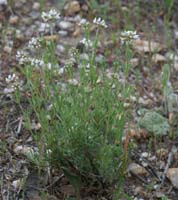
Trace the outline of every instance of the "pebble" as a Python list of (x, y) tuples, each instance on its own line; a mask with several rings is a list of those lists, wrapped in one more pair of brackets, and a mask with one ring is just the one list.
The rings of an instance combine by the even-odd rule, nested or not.
[(20, 188), (20, 186), (22, 182), (19, 178), (18, 180), (14, 180), (12, 183), (12, 186), (16, 189)]
[(40, 3), (36, 2), (34, 2), (32, 8), (35, 10), (39, 10), (40, 8)]
[(29, 17), (30, 15), (31, 19), (35, 20), (38, 19), (39, 15), (39, 12), (35, 11), (31, 11), (33, 12), (30, 12)]
[(130, 172), (136, 175), (146, 175), (147, 173), (146, 169), (138, 164), (136, 163), (132, 163), (130, 164), (129, 164), (128, 168), (128, 172)]
[(56, 47), (58, 52), (60, 53), (64, 53), (65, 51), (65, 47), (62, 45), (58, 44), (57, 47)]
[(104, 56), (101, 54), (100, 54), (96, 56), (95, 61), (99, 63), (102, 63), (100, 62), (104, 61)]
[(167, 172), (167, 177), (171, 182), (174, 188), (178, 189), (178, 168), (169, 168)]
[(7, 0), (0, 0), (0, 5), (7, 5), (8, 4)]
[(4, 50), (5, 52), (10, 54), (12, 51), (12, 47), (6, 46), (5, 45)]
[(71, 15), (75, 14), (75, 13), (80, 11), (80, 5), (78, 1), (74, 0), (75, 1), (72, 1), (66, 4), (64, 8), (66, 16), (67, 15)]
[(178, 37), (178, 31), (177, 29), (174, 33), (175, 38), (177, 41)]
[(141, 154), (142, 159), (143, 158), (147, 158), (149, 156), (148, 152), (144, 152), (142, 153)]
[(60, 30), (59, 32), (58, 30), (58, 34), (63, 37), (67, 36), (68, 34), (68, 32), (63, 30)]
[(31, 18), (27, 17), (23, 17), (21, 21), (22, 21), (23, 24), (27, 25), (31, 25), (32, 21)]
[(137, 58), (132, 58), (130, 61), (130, 63), (133, 68), (137, 66), (138, 66), (139, 62), (139, 59)]
[(20, 30), (16, 30), (15, 37), (20, 40), (23, 40), (24, 39), (24, 35), (23, 34)]
[(164, 56), (160, 54), (155, 54), (152, 56), (152, 60), (154, 63), (165, 62), (166, 60), (165, 56)]
[(17, 16), (10, 16), (9, 23), (12, 25), (16, 25), (18, 23), (19, 19), (19, 17)]
[(29, 155), (29, 154), (33, 155), (38, 152), (38, 149), (34, 147), (30, 147), (26, 145), (20, 145), (14, 148), (14, 152), (18, 155)]
[(61, 21), (61, 23), (60, 21), (58, 25), (60, 29), (65, 30), (67, 30), (70, 31), (68, 30), (72, 31), (74, 27), (74, 26), (71, 22), (65, 21)]

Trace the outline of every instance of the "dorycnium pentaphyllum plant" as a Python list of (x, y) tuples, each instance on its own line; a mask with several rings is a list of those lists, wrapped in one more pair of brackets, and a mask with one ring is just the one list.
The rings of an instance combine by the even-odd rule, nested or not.
[[(81, 41), (84, 47), (84, 51), (88, 53), (90, 59), (86, 59), (81, 56), (77, 48), (72, 48), (69, 52), (69, 57), (64, 66), (59, 66), (55, 54), (55, 46), (53, 41), (46, 41), (42, 38), (32, 38), (27, 47), (35, 49), (37, 57), (32, 58), (23, 51), (17, 53), (17, 58), (22, 66), (22, 71), (25, 75), (26, 83), (24, 89), (29, 105), (29, 110), (23, 110), (28, 129), (31, 130), (31, 121), (34, 120), (40, 124), (38, 131), (31, 131), (33, 135), (39, 150), (37, 162), (39, 169), (61, 169), (75, 189), (77, 198), (80, 199), (80, 191), (82, 187), (91, 183), (106, 186), (116, 186), (123, 176), (123, 166), (125, 165), (124, 154), (122, 143), (123, 132), (125, 124), (128, 118), (129, 108), (125, 106), (131, 94), (130, 89), (123, 91), (123, 83), (118, 81), (118, 73), (119, 67), (114, 69), (110, 75), (107, 74), (106, 63), (102, 62), (104, 65), (98, 66), (95, 59), (99, 41), (99, 33), (102, 28), (107, 28), (105, 21), (100, 18), (94, 18), (93, 23), (96, 27), (96, 35), (93, 39), (90, 35), (90, 29), (91, 23), (83, 20), (80, 24), (85, 29), (85, 36)], [(51, 16), (43, 13), (43, 17), (47, 22), (49, 17), (56, 18), (53, 14), (58, 12), (52, 12)], [(124, 74), (128, 75), (128, 68)], [(76, 63), (79, 69), (76, 72)]]

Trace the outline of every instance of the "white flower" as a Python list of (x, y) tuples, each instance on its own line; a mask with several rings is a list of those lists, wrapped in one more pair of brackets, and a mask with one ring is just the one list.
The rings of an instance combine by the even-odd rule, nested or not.
[(28, 48), (32, 49), (36, 48), (40, 48), (41, 46), (41, 38), (36, 37), (38, 38), (32, 37), (28, 44)]
[(30, 64), (35, 67), (43, 67), (44, 65), (44, 61), (39, 59), (35, 59), (33, 58), (31, 59), (30, 60)]
[(58, 70), (58, 74), (61, 75), (63, 74), (65, 70), (64, 71), (64, 67), (63, 67)]
[(48, 12), (42, 12), (42, 16), (41, 14), (42, 19), (46, 22), (50, 20), (59, 19), (60, 19), (60, 12), (59, 14), (56, 10), (52, 9)]
[(5, 79), (6, 82), (8, 86), (6, 86), (8, 87), (4, 89), (4, 94), (8, 94), (13, 93), (16, 89), (20, 89), (20, 90), (22, 89), (23, 81), (19, 81), (19, 77), (14, 74), (9, 74)]
[(64, 65), (64, 69), (71, 68), (73, 65), (75, 61), (73, 58), (71, 58), (67, 60), (66, 61)]
[(7, 0), (0, 0), (0, 5), (7, 5)]
[(18, 80), (18, 77), (14, 74), (11, 75), (10, 73), (5, 79), (6, 83), (8, 83), (13, 82)]
[(76, 59), (77, 58), (79, 54), (79, 50), (76, 48), (72, 47), (69, 51), (70, 57), (74, 59)]
[(29, 63), (29, 58), (27, 57), (27, 53), (23, 51), (17, 51), (16, 58), (18, 60), (19, 64), (21, 64), (22, 65), (27, 63), (28, 61)]
[(104, 20), (100, 18), (96, 18), (96, 16), (93, 20), (93, 23), (97, 25), (102, 26), (105, 28), (107, 28), (107, 26), (105, 20)]
[(122, 33), (121, 31), (120, 37), (121, 43), (124, 44), (124, 43), (128, 44), (132, 43), (133, 40), (139, 39), (139, 35), (135, 32), (137, 31), (123, 31)]
[(86, 48), (92, 47), (93, 45), (92, 41), (88, 39), (84, 38), (79, 42), (83, 44), (84, 44)]
[(83, 26), (86, 27), (90, 24), (86, 19), (82, 18), (79, 23), (79, 26)]
[(50, 71), (52, 67), (52, 63), (47, 63), (47, 67)]

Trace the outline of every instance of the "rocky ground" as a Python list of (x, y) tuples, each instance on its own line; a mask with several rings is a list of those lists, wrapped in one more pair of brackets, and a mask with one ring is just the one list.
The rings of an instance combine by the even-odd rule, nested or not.
[[(131, 122), (129, 122), (129, 130), (125, 129), (125, 135), (123, 139), (124, 146), (129, 153), (129, 159), (122, 192), (126, 195), (122, 199), (146, 200), (165, 199), (174, 200), (178, 199), (178, 154), (177, 149), (178, 137), (178, 94), (178, 57), (177, 53), (178, 31), (178, 18), (177, 14), (178, 8), (175, 4), (170, 15), (169, 23), (170, 39), (167, 39), (167, 28), (165, 24), (166, 12), (159, 1), (142, 1), (141, 6), (131, 1), (121, 1), (121, 7), (117, 7), (110, 2), (104, 1), (97, 2), (99, 7), (94, 7), (89, 1), (69, 1), (62, 5), (62, 1), (45, 1), (41, 4), (37, 1), (17, 0), (19, 1), (10, 1), (9, 5), (4, 5), (3, 1), (0, 1), (0, 112), (0, 168), (1, 186), (0, 199), (31, 199), (45, 199), (39, 196), (39, 190), (44, 192), (48, 191), (49, 195), (46, 199), (70, 199), (74, 195), (74, 191), (72, 187), (66, 180), (62, 173), (54, 174), (50, 183), (45, 175), (39, 177), (37, 171), (35, 171), (24, 154), (31, 149), (35, 150), (36, 146), (31, 135), (25, 128), (23, 122), (23, 115), (18, 106), (13, 99), (13, 89), (6, 78), (13, 73), (17, 74), (23, 85), (23, 78), (20, 71), (20, 67), (16, 59), (17, 50), (26, 48), (26, 44), (32, 37), (40, 35), (47, 39), (52, 38), (56, 43), (56, 52), (60, 69), (64, 66), (65, 62), (68, 57), (66, 52), (72, 47), (78, 47), (81, 51), (81, 56), (86, 57), (89, 55), (83, 53), (79, 43), (83, 36), (83, 32), (78, 24), (83, 17), (91, 21), (95, 16), (107, 14), (106, 20), (108, 27), (101, 36), (103, 41), (98, 48), (98, 53), (96, 57), (98, 64), (105, 55), (108, 66), (108, 73), (111, 73), (114, 59), (117, 57), (117, 49), (121, 47), (119, 37), (120, 32), (125, 27), (128, 22), (132, 25), (140, 36), (139, 40), (134, 41), (133, 48), (134, 57), (130, 60), (132, 68), (128, 81), (135, 86), (136, 92), (130, 105), (132, 111)], [(59, 9), (62, 14), (62, 18), (55, 24), (53, 36), (50, 35), (50, 30), (41, 19), (41, 12), (51, 8)], [(163, 98), (162, 77), (163, 66), (167, 63), (170, 67), (169, 73), (169, 91), (167, 96)], [(89, 188), (84, 198), (89, 200), (96, 199), (109, 199), (105, 192), (97, 198), (97, 192)], [(40, 124), (33, 122), (32, 129), (39, 130)], [(23, 102), (22, 106), (28, 110), (27, 102)], [(102, 49), (108, 48), (107, 55)], [(152, 5), (156, 5), (153, 10)], [(113, 33), (115, 36), (113, 40)]]

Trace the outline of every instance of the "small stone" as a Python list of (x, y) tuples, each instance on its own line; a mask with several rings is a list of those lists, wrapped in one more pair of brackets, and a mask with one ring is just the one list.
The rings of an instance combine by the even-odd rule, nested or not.
[(140, 194), (143, 190), (143, 187), (139, 186), (135, 188), (134, 191), (134, 195)]
[(58, 52), (60, 53), (64, 53), (65, 51), (65, 47), (62, 45), (58, 44), (57, 47), (56, 47)]
[(12, 51), (12, 47), (6, 46), (5, 45), (4, 50), (5, 52), (10, 54)]
[(17, 16), (10, 16), (9, 23), (12, 25), (16, 25), (18, 23), (19, 19), (19, 17)]
[(39, 10), (40, 8), (40, 3), (36, 2), (35, 1), (32, 7), (34, 10)]
[(59, 35), (64, 37), (68, 35), (68, 32), (63, 30), (62, 30), (58, 31), (58, 33)]
[(75, 37), (78, 37), (80, 35), (81, 31), (80, 27), (76, 27), (76, 28), (72, 35)]
[(143, 167), (147, 167), (148, 165), (148, 163), (143, 161), (141, 163)]
[(178, 37), (178, 31), (177, 29), (174, 33), (175, 38), (177, 41)]
[(38, 149), (36, 147), (32, 147), (25, 145), (20, 145), (14, 148), (14, 152), (18, 155), (27, 155), (25, 156), (30, 155), (36, 155), (34, 154), (38, 153)]
[(100, 54), (96, 56), (95, 60), (97, 63), (101, 63), (104, 59), (104, 56), (101, 54)]
[(165, 56), (164, 56), (160, 54), (156, 54), (152, 56), (152, 61), (155, 63), (160, 63), (161, 61), (161, 63), (166, 61), (166, 60)]
[(139, 62), (139, 59), (137, 58), (133, 58), (130, 60), (130, 64), (133, 68), (137, 66), (138, 66)]
[(142, 159), (143, 158), (147, 158), (149, 156), (148, 152), (144, 152), (142, 153), (141, 154)]
[(157, 191), (156, 193), (156, 197), (160, 199), (161, 198), (165, 196), (163, 192)]
[(67, 3), (64, 8), (66, 16), (67, 15), (72, 15), (80, 11), (80, 5), (78, 1), (72, 1), (68, 3)]
[(58, 25), (60, 29), (65, 30), (73, 30), (74, 26), (71, 22), (65, 21), (61, 21), (61, 23), (60, 21)]
[(178, 168), (169, 168), (167, 172), (167, 176), (168, 178), (171, 182), (174, 188), (178, 189)]
[(158, 52), (164, 48), (165, 47), (161, 44), (153, 41), (142, 40), (138, 39), (138, 40), (133, 41), (133, 47), (138, 53), (143, 54), (141, 53), (153, 52), (157, 51)]
[(35, 20), (38, 19), (39, 15), (40, 16), (38, 11), (34, 11), (34, 10), (30, 12), (29, 15), (31, 18), (31, 19)]
[(7, 5), (8, 4), (7, 0), (0, 0), (0, 5)]
[(15, 35), (16, 39), (23, 40), (24, 39), (24, 35), (23, 34), (20, 30), (16, 30), (16, 31)]
[(20, 186), (22, 182), (19, 178), (18, 180), (14, 180), (12, 183), (12, 186), (16, 189), (20, 188)]
[(128, 172), (130, 172), (136, 175), (146, 175), (147, 173), (146, 169), (138, 164), (136, 163), (131, 163), (128, 167)]

